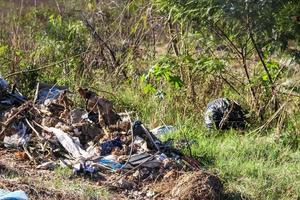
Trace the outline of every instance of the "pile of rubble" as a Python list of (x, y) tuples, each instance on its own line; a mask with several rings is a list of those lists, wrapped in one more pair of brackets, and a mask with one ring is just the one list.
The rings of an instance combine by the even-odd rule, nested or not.
[[(165, 126), (149, 131), (141, 121), (132, 121), (129, 112), (117, 113), (112, 102), (87, 89), (79, 88), (77, 92), (86, 102), (85, 108), (76, 108), (73, 103), (68, 97), (69, 92), (67, 88), (54, 85), (38, 84), (34, 100), (28, 100), (14, 86), (11, 91), (7, 82), (0, 77), (0, 115), (1, 121), (0, 144), (1, 148), (14, 148), (19, 149), (15, 156), (24, 159), (28, 159), (40, 170), (51, 170), (58, 166), (68, 167), (72, 168), (75, 174), (94, 174), (98, 176), (102, 184), (126, 194), (127, 198), (146, 199), (162, 198), (167, 199), (196, 199), (200, 197), (206, 199), (222, 199), (222, 184), (217, 177), (201, 171), (198, 163), (195, 159), (186, 156), (172, 146), (172, 142), (162, 142), (157, 135), (165, 131), (175, 129), (171, 126)], [(163, 192), (161, 187), (157, 188), (159, 184), (167, 184)], [(180, 191), (184, 191), (186, 196), (182, 196)], [(185, 180), (190, 183), (182, 184)], [(184, 189), (185, 185), (190, 186)]]

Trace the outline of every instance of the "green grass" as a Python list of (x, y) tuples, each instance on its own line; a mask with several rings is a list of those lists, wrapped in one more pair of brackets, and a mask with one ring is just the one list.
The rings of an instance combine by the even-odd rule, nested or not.
[[(203, 119), (201, 114), (193, 115), (189, 117), (180, 116), (176, 109), (176, 101), (173, 105), (169, 99), (159, 102), (150, 96), (142, 97), (128, 89), (117, 94), (121, 102), (130, 103), (133, 108), (137, 109), (139, 114), (149, 128), (153, 128), (163, 122), (177, 126), (177, 131), (169, 134), (165, 139), (172, 138), (175, 142), (183, 139), (187, 137), (189, 141), (193, 141), (191, 147), (193, 156), (198, 158), (203, 168), (220, 176), (224, 184), (227, 199), (284, 199), (288, 200), (300, 198), (300, 161), (299, 138), (291, 135), (291, 129), (282, 131), (280, 138), (277, 137), (272, 129), (263, 133), (255, 134), (251, 133), (251, 130), (239, 131), (231, 130), (222, 132), (207, 130), (203, 125)], [(188, 148), (183, 149), (188, 153)]]
[(92, 185), (84, 179), (81, 180), (80, 178), (72, 179), (73, 174), (72, 169), (71, 169), (67, 167), (58, 167), (54, 170), (56, 175), (55, 179), (48, 182), (46, 183), (50, 186), (48, 187), (58, 188), (61, 190), (66, 190), (72, 192), (78, 193), (79, 194), (85, 199), (109, 199), (109, 192), (102, 187), (96, 186), (97, 185)]
[(29, 184), (32, 186), (34, 186), (37, 192), (46, 188), (55, 193), (59, 192), (62, 194), (70, 195), (70, 194), (78, 197), (78, 199), (111, 199), (112, 194), (111, 194), (102, 186), (98, 186), (92, 181), (83, 177), (82, 178), (78, 176), (74, 177), (71, 169), (67, 167), (58, 167), (53, 171), (56, 172), (50, 175), (45, 174), (45, 176), (34, 176), (36, 175), (29, 176), (26, 173), (17, 171), (10, 170), (6, 170), (2, 171), (1, 177), (6, 180), (10, 180), (17, 184), (19, 183), (23, 185)]
[[(167, 136), (167, 138), (172, 138), (176, 141), (184, 139), (185, 135), (193, 143), (191, 147), (193, 155), (198, 158), (203, 168), (220, 176), (224, 184), (228, 199), (240, 199), (244, 198), (255, 199), (300, 199), (300, 156), (299, 143), (300, 117), (289, 116), (289, 119), (279, 137), (271, 129), (259, 134), (251, 134), (251, 130), (247, 131), (227, 131), (223, 132), (209, 131), (203, 126), (203, 117), (201, 111), (205, 105), (199, 105), (200, 109), (196, 110), (182, 91), (165, 91), (167, 95), (162, 101), (153, 95), (143, 94), (143, 90), (135, 76), (131, 78), (131, 82), (137, 85), (117, 82), (118, 77), (108, 73), (105, 80), (101, 77), (105, 71), (92, 70), (93, 79), (86, 78), (81, 80), (88, 87), (112, 92), (115, 96), (114, 101), (118, 111), (135, 111), (132, 120), (138, 119), (144, 122), (147, 127), (152, 128), (166, 123), (177, 127), (177, 131)], [(30, 54), (40, 53), (40, 51), (28, 50), (37, 46), (40, 41), (30, 32), (36, 28), (41, 29), (37, 36), (45, 34), (49, 15), (56, 12), (56, 4), (51, 1), (42, 1), (46, 8), (55, 8), (54, 10), (44, 11), (39, 8), (38, 18), (41, 24), (34, 24), (25, 17), (20, 23), (18, 20), (20, 3), (16, 1), (9, 2), (0, 0), (0, 9), (5, 15), (0, 19), (5, 25), (2, 32), (4, 44), (19, 43), (21, 45), (12, 47), (16, 53), (10, 52), (4, 54), (6, 65), (1, 66), (2, 76), (8, 73), (11, 65), (33, 63), (40, 67), (48, 63), (48, 58), (52, 58), (52, 52), (47, 55), (43, 54), (43, 57), (33, 62)], [(83, 180), (70, 179), (71, 173), (70, 169), (55, 168), (56, 176), (48, 180), (34, 180), (53, 188), (78, 192), (88, 198), (109, 198), (107, 193), (104, 189), (87, 183)], [(56, 77), (49, 77), (59, 83), (68, 83), (71, 90), (77, 85), (72, 75), (67, 77), (55, 72), (59, 68), (55, 67), (40, 71), (41, 75), (41, 81), (49, 81), (42, 78), (54, 73)], [(197, 94), (204, 94), (214, 87), (210, 86), (212, 81), (202, 82), (199, 86)], [(21, 58), (12, 55), (17, 54), (18, 50), (27, 54), (19, 63), (13, 63), (7, 62), (8, 58), (12, 60), (17, 60)], [(11, 33), (11, 27), (21, 25), (20, 33), (14, 37), (8, 37)], [(12, 179), (21, 176), (16, 172), (10, 171), (5, 174), (5, 178)], [(222, 88), (222, 95), (229, 97), (235, 97), (231, 90)], [(58, 55), (56, 60), (69, 55), (69, 50)], [(75, 95), (77, 104), (84, 104), (82, 99)], [(147, 60), (134, 66), (150, 65)], [(207, 97), (199, 96), (199, 103), (208, 98), (213, 94)], [(114, 97), (98, 91), (99, 94), (110, 98)], [(33, 1), (23, 6), (29, 9)], [(82, 7), (73, 6), (79, 11)], [(10, 38), (19, 39), (12, 42)], [(117, 88), (109, 86), (114, 83)], [(244, 98), (245, 91), (239, 99)], [(252, 129), (258, 126), (253, 124)], [(188, 85), (184, 89), (189, 90)]]
[(188, 140), (193, 141), (191, 146), (192, 154), (198, 158), (203, 168), (219, 175), (223, 181), (229, 199), (240, 199), (244, 197), (251, 199), (300, 199), (300, 153), (299, 149), (294, 149), (277, 139), (274, 139), (274, 135), (270, 133), (263, 136), (233, 131), (221, 132), (214, 131), (210, 132), (198, 124), (188, 125), (183, 123), (179, 128), (177, 132), (171, 133), (166, 137), (178, 140), (183, 139), (186, 133)]

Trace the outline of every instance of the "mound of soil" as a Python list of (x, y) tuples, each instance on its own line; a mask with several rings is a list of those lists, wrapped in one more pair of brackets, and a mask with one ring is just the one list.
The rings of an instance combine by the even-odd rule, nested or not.
[(199, 200), (219, 200), (223, 199), (223, 186), (220, 179), (216, 176), (202, 171), (198, 171), (196, 172), (192, 172), (186, 173), (181, 176), (177, 180), (175, 184), (176, 184), (173, 188), (170, 193), (173, 199), (188, 200), (192, 199)]
[(219, 200), (224, 199), (223, 192), (223, 185), (220, 179), (216, 176), (206, 172), (199, 170), (201, 171), (187, 172), (180, 172), (172, 171), (160, 181), (153, 184), (149, 187), (150, 191), (154, 191), (156, 195), (152, 199), (177, 200)]

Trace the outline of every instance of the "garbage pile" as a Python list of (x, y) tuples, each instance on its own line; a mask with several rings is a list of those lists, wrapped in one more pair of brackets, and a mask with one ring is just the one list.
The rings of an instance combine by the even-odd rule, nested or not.
[[(72, 168), (75, 174), (96, 174), (103, 184), (113, 188), (117, 188), (127, 192), (137, 190), (145, 185), (164, 179), (171, 172), (178, 172), (197, 171), (201, 168), (195, 159), (185, 156), (172, 146), (172, 142), (162, 142), (158, 136), (170, 130), (175, 130), (172, 126), (159, 127), (151, 131), (140, 121), (132, 121), (129, 112), (117, 113), (111, 101), (85, 88), (78, 88), (78, 93), (86, 103), (85, 108), (77, 108), (68, 97), (69, 92), (67, 88), (48, 84), (38, 84), (34, 100), (28, 100), (16, 90), (9, 91), (9, 86), (6, 81), (0, 78), (0, 90), (1, 94), (0, 105), (1, 122), (0, 143), (3, 148), (15, 148), (19, 150), (18, 158), (28, 159), (40, 170), (51, 170), (58, 166), (68, 167)], [(153, 198), (152, 194), (148, 198)]]

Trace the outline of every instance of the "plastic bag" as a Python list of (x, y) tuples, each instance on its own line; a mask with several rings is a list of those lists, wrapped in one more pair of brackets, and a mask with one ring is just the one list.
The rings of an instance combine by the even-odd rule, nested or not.
[(205, 124), (207, 128), (212, 128), (214, 127), (221, 130), (231, 128), (244, 128), (245, 126), (245, 118), (244, 113), (241, 106), (236, 102), (232, 100), (230, 100), (226, 98), (219, 98), (209, 103), (206, 110), (204, 120), (205, 120)]
[(9, 85), (7, 81), (0, 76), (0, 90), (8, 90), (9, 89)]
[(19, 190), (12, 192), (5, 190), (0, 189), (0, 200), (29, 200), (28, 196), (26, 195), (24, 191)]
[(57, 99), (61, 93), (67, 90), (67, 87), (63, 86), (52, 85), (44, 83), (39, 83), (37, 87), (37, 99), (35, 101), (36, 103), (41, 104), (45, 102), (45, 100), (50, 99)]

